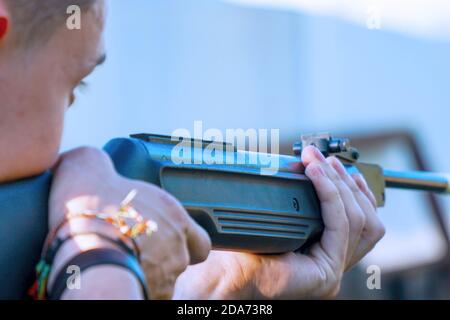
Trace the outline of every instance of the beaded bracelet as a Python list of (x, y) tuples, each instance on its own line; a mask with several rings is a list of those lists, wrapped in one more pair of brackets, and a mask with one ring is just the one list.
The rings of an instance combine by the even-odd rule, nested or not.
[[(36, 281), (33, 286), (28, 292), (31, 296), (39, 300), (44, 300), (47, 295), (47, 284), (54, 258), (64, 242), (78, 235), (74, 234), (62, 240), (57, 237), (59, 230), (68, 222), (74, 219), (82, 218), (97, 219), (107, 222), (116, 228), (125, 237), (131, 239), (135, 250), (134, 256), (139, 260), (139, 250), (134, 240), (141, 235), (151, 236), (158, 228), (157, 224), (151, 220), (145, 219), (130, 205), (137, 194), (137, 190), (132, 190), (121, 203), (119, 210), (113, 213), (99, 213), (91, 212), (71, 213), (67, 214), (66, 219), (53, 230), (47, 238), (40, 261), (36, 268)], [(116, 240), (108, 239), (117, 243), (121, 248), (128, 247), (121, 238)], [(107, 237), (100, 235), (103, 239)], [(135, 222), (131, 224), (128, 222)]]

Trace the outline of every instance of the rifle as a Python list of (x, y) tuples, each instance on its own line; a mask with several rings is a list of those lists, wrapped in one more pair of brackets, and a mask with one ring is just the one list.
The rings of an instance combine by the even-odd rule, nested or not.
[[(294, 251), (306, 247), (320, 237), (323, 227), (319, 202), (312, 183), (304, 174), (304, 168), (300, 162), (301, 151), (307, 146), (314, 145), (326, 156), (335, 156), (341, 160), (349, 173), (358, 172), (364, 176), (377, 201), (379, 207), (385, 206), (385, 188), (396, 188), (411, 189), (445, 193), (450, 192), (449, 179), (444, 175), (422, 172), (401, 172), (383, 169), (378, 165), (359, 162), (359, 151), (351, 146), (348, 139), (333, 138), (328, 134), (303, 135), (300, 142), (293, 144), (293, 156), (281, 155), (272, 155), (278, 164), (277, 171), (270, 175), (260, 175), (263, 164), (251, 162), (252, 153), (235, 149), (226, 143), (221, 148), (226, 150), (219, 156), (220, 164), (205, 164), (205, 159), (201, 158), (204, 150), (217, 142), (147, 134), (137, 134), (128, 139), (114, 139), (104, 147), (113, 160), (117, 171), (124, 176), (156, 184), (175, 196), (183, 205), (189, 213), (210, 235), (214, 248), (270, 254)], [(173, 163), (174, 149), (183, 143), (192, 150), (184, 159), (185, 163)], [(232, 159), (231, 164), (224, 164), (228, 158)], [(238, 159), (244, 159), (240, 165)]]
[[(237, 150), (231, 144), (147, 134), (139, 134), (110, 141), (104, 148), (113, 161), (117, 171), (128, 178), (140, 180), (160, 186), (178, 199), (197, 223), (209, 233), (214, 249), (220, 249), (269, 254), (288, 252), (305, 248), (320, 237), (323, 227), (319, 202), (312, 183), (305, 175), (299, 156), (305, 146), (314, 145), (326, 156), (335, 156), (341, 160), (349, 172), (359, 172), (364, 176), (380, 207), (385, 204), (385, 188), (402, 188), (444, 193), (450, 193), (449, 178), (444, 175), (422, 172), (400, 172), (382, 169), (379, 165), (358, 162), (359, 154), (348, 139), (333, 138), (329, 134), (305, 135), (293, 148), (293, 155), (270, 155), (278, 162), (277, 170), (269, 174), (261, 174), (264, 164), (252, 162), (255, 153)], [(51, 182), (51, 175), (47, 173), (39, 177), (0, 186), (0, 211), (2, 215), (0, 222), (0, 281), (2, 285), (0, 297), (21, 297), (28, 287), (26, 279), (31, 279), (34, 272), (33, 267), (39, 259), (40, 249), (47, 233), (47, 204)], [(225, 150), (218, 154), (219, 163), (207, 163), (203, 157), (204, 151), (212, 149)], [(182, 143), (187, 151), (176, 161), (172, 155)], [(256, 154), (265, 158), (269, 155)]]

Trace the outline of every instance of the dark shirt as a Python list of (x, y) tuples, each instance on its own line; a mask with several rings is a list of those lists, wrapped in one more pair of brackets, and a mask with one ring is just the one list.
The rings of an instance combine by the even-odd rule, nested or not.
[(42, 248), (48, 229), (48, 197), (51, 179), (49, 173), (39, 177), (22, 181), (0, 185), (0, 299), (28, 299), (27, 293), (35, 279), (35, 267), (39, 259)]

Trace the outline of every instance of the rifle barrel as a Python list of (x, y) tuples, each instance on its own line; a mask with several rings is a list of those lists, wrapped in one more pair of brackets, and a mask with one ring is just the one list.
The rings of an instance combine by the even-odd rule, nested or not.
[(427, 191), (445, 193), (450, 193), (450, 181), (449, 183), (450, 175), (425, 172), (411, 171), (402, 172), (398, 171), (388, 170), (384, 170), (383, 173), (387, 189), (388, 188), (409, 189)]

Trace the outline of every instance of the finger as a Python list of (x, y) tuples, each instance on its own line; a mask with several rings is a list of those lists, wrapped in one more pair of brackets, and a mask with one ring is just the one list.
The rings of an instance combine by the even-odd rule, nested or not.
[(316, 148), (312, 146), (308, 146), (303, 149), (301, 157), (302, 162), (305, 167), (305, 168), (310, 164), (314, 162), (323, 163), (325, 163), (325, 158), (321, 152)]
[(347, 267), (347, 270), (351, 268), (356, 264), (366, 255), (370, 252), (383, 237), (385, 233), (385, 229), (382, 223), (377, 219), (371, 219), (366, 223), (366, 227), (363, 230), (360, 243), (352, 257)]
[(179, 229), (180, 223), (183, 229), (182, 231), (185, 238), (187, 248), (189, 252), (189, 264), (196, 264), (206, 260), (211, 249), (211, 241), (207, 232), (194, 221), (179, 201), (168, 193), (154, 186), (146, 186), (148, 187), (155, 188), (160, 192), (154, 192), (159, 194), (159, 200), (164, 202), (167, 208), (166, 217), (170, 217), (171, 223), (178, 224), (178, 228), (174, 226), (174, 229)]
[[(348, 260), (347, 269), (350, 268), (369, 252), (381, 238), (384, 234), (384, 229), (376, 214), (376, 202), (373, 195), (369, 189), (365, 181), (360, 174), (352, 175), (353, 179), (348, 175), (345, 169), (339, 161), (335, 163), (338, 173), (339, 173), (352, 191), (355, 199), (362, 210), (365, 219), (364, 220), (365, 224), (360, 235), (360, 240), (356, 248)], [(372, 200), (368, 197), (372, 194)]]
[[(350, 176), (340, 161), (332, 161), (333, 166), (341, 177), (344, 182), (348, 185), (353, 194), (355, 199), (359, 206), (363, 215), (363, 220), (364, 224), (359, 236), (359, 239), (354, 250), (347, 260), (347, 269), (351, 268), (356, 263), (370, 251), (381, 238), (384, 234), (384, 229), (376, 214), (376, 202), (372, 193), (368, 187), (365, 181), (360, 174)], [(368, 197), (372, 194), (372, 200)]]
[(352, 177), (358, 187), (358, 191), (355, 191), (355, 197), (359, 203), (365, 214), (366, 222), (361, 236), (361, 240), (358, 247), (352, 257), (348, 267), (350, 268), (374, 248), (374, 247), (385, 234), (385, 229), (381, 221), (376, 213), (376, 208), (373, 203), (368, 197), (366, 192), (365, 194), (361, 189), (361, 185), (368, 189), (366, 184), (360, 174), (353, 174)]
[(212, 246), (210, 238), (207, 232), (190, 217), (188, 219), (188, 224), (186, 232), (188, 248), (190, 253), (190, 263), (191, 265), (200, 263), (206, 260), (208, 256)]
[(367, 197), (370, 201), (372, 205), (373, 205), (376, 210), (377, 207), (377, 202), (375, 197), (373, 193), (368, 186), (366, 181), (362, 175), (358, 173), (352, 175), (353, 179), (356, 183), (359, 188)]
[(341, 195), (349, 224), (349, 243), (346, 262), (346, 266), (350, 263), (351, 259), (359, 245), (363, 229), (365, 225), (365, 215), (358, 202), (355, 198), (354, 191), (359, 191), (359, 190), (352, 178), (349, 176), (341, 162), (335, 157), (329, 157), (327, 161), (331, 167), (340, 178), (340, 180), (336, 179), (335, 183)]
[(344, 270), (345, 265), (346, 253), (348, 245), (349, 227), (343, 204), (338, 190), (334, 184), (329, 178), (322, 167), (321, 162), (317, 161), (310, 161), (307, 166), (305, 172), (306, 176), (312, 181), (321, 204), (322, 217), (325, 227), (320, 243), (320, 250), (311, 250), (311, 253), (316, 252), (320, 255), (323, 251), (326, 256), (315, 257), (319, 258), (332, 259), (327, 263), (331, 263), (339, 270)]
[(364, 217), (364, 223), (360, 238), (356, 248), (348, 259), (347, 270), (355, 264), (370, 251), (378, 240), (376, 236), (372, 236), (374, 232), (373, 227), (379, 224), (373, 204), (367, 196), (367, 193), (363, 193), (360, 187), (361, 182), (358, 184), (356, 179), (349, 175), (344, 166), (339, 162), (335, 162), (333, 165), (338, 173), (353, 193), (355, 199), (360, 207)]
[(336, 187), (343, 203), (345, 214), (347, 218), (349, 228), (348, 241), (348, 245), (346, 254), (345, 265), (346, 267), (351, 261), (351, 259), (358, 247), (365, 221), (365, 217), (357, 201), (355, 200), (353, 195), (346, 183), (344, 183), (342, 179), (331, 163), (334, 163), (341, 166), (343, 171), (345, 170), (340, 162), (334, 157), (327, 158), (326, 160), (317, 148), (312, 149), (307, 151), (304, 162), (307, 164), (313, 161), (318, 161), (328, 177)]

